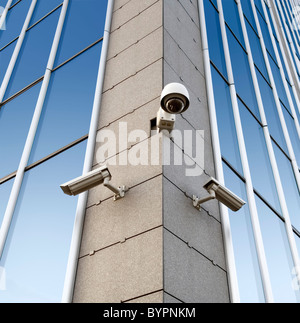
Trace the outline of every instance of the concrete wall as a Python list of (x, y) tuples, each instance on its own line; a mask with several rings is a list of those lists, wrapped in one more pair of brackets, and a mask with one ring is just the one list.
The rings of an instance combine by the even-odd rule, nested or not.
[[(215, 174), (210, 135), (209, 117), (207, 109), (205, 83), (201, 53), (197, 0), (115, 0), (111, 35), (94, 164), (94, 169), (107, 162), (112, 175), (112, 183), (116, 185), (126, 185), (130, 188), (124, 199), (113, 202), (111, 191), (101, 186), (90, 191), (87, 207), (73, 302), (229, 302), (226, 269), (218, 204), (214, 202), (206, 203), (201, 213), (193, 208), (191, 195), (205, 193), (201, 187), (207, 179)], [(156, 117), (163, 85), (174, 81), (186, 84), (191, 96), (191, 107), (184, 115), (177, 117), (176, 130), (191, 130), (196, 136), (196, 130), (205, 130), (196, 137), (204, 143), (204, 165), (184, 146), (164, 138), (164, 143), (169, 144), (172, 160), (181, 157), (203, 175), (186, 177), (186, 165), (163, 165), (162, 136), (151, 134), (150, 121)], [(103, 157), (101, 153), (107, 131), (112, 131), (118, 138), (125, 124), (128, 132), (140, 128), (148, 136), (135, 141), (128, 141), (125, 145), (118, 142), (116, 150), (111, 150)], [(140, 156), (148, 151), (148, 165), (119, 164), (131, 157)], [(195, 152), (196, 139), (191, 144)]]
[[(182, 116), (177, 117), (176, 129), (185, 130), (191, 129), (194, 133), (192, 145), (194, 149), (188, 149), (186, 142), (183, 148), (173, 144), (175, 160), (181, 153), (183, 158), (194, 159), (195, 167), (199, 167), (199, 173), (203, 172), (202, 176), (186, 176), (187, 165), (176, 166), (172, 165), (163, 167), (163, 196), (164, 240), (164, 302), (229, 302), (229, 295), (222, 234), (218, 204), (214, 201), (204, 204), (200, 213), (192, 205), (192, 195), (207, 195), (202, 186), (211, 176), (215, 177), (214, 164), (211, 140), (209, 117), (207, 103), (205, 81), (199, 25), (199, 14), (196, 0), (164, 0), (164, 84), (171, 82), (181, 82), (188, 88), (191, 98), (191, 106)], [(204, 146), (204, 164), (195, 159), (195, 152), (196, 130), (205, 130), (201, 133)], [(192, 155), (187, 151), (193, 151)]]
[[(151, 155), (150, 120), (156, 117), (162, 85), (162, 59), (163, 53), (162, 0), (116, 0), (114, 9), (109, 50), (99, 124), (99, 129), (94, 164), (94, 169), (106, 161), (112, 174), (112, 183), (116, 185), (126, 185), (130, 188), (124, 199), (113, 202), (112, 192), (102, 186), (90, 191), (89, 195), (73, 302), (162, 302), (163, 298), (162, 221), (162, 167), (160, 162), (154, 166), (140, 165), (119, 165), (120, 159), (125, 163), (128, 156), (149, 150), (149, 160)], [(138, 128), (148, 134), (148, 138), (142, 138), (141, 142), (134, 140), (125, 144), (117, 145), (116, 151), (108, 155), (104, 162), (99, 151), (106, 130), (112, 130), (119, 139), (120, 126), (127, 126), (128, 133)], [(158, 150), (155, 154), (159, 156), (162, 153)], [(114, 166), (114, 158), (118, 159)]]

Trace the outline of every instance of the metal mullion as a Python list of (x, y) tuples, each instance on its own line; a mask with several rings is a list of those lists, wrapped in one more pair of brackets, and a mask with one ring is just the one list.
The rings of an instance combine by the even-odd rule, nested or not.
[[(284, 13), (283, 15), (281, 4), (278, 0), (273, 0), (276, 1), (279, 11), (278, 15), (280, 15), (282, 19), (283, 23), (283, 27), (286, 33), (288, 39), (287, 40), (289, 46), (291, 51), (291, 53), (293, 56), (297, 66), (294, 66), (297, 68), (297, 72), (300, 73), (300, 65), (299, 58), (297, 57), (295, 48), (293, 43), (291, 37), (289, 30), (288, 30), (286, 22), (284, 18)], [(274, 3), (274, 7), (276, 10), (277, 11), (276, 5)]]
[(242, 126), (238, 104), (237, 97), (232, 69), (231, 60), (227, 38), (222, 5), (222, 0), (217, 0), (219, 12), (222, 37), (228, 76), (230, 93), (238, 141), (243, 170), (246, 181), (246, 188), (250, 213), (251, 220), (253, 228), (254, 237), (258, 260), (266, 302), (273, 302), (273, 296), (269, 274), (261, 231), (259, 221), (252, 181), (248, 160), (244, 138)]
[[(243, 14), (241, 5), (240, 0), (238, 0), (238, 7), (246, 46), (248, 53), (248, 58), (253, 82), (254, 86), (259, 109), (260, 114), (262, 122), (265, 126), (263, 127), (263, 131), (267, 148), (270, 161), (280, 204), (283, 216), (288, 239), (291, 252), (293, 258), (294, 264), (297, 268), (300, 264), (297, 250), (292, 228), (291, 222), (287, 205), (285, 198), (284, 191), (282, 185), (274, 151), (267, 121), (262, 100), (258, 82), (255, 69), (250, 43), (249, 41), (245, 23), (243, 19)], [(269, 18), (266, 14), (266, 9), (262, 0), (262, 4), (264, 12), (265, 17)], [(258, 23), (257, 12), (255, 10), (254, 15), (256, 23)], [(255, 5), (253, 0), (251, 1), (253, 12), (255, 9)], [(259, 26), (257, 26), (258, 33), (261, 33)], [(270, 28), (270, 24), (268, 23), (269, 28), (269, 32), (271, 32)], [(261, 45), (265, 42), (261, 39)], [(276, 57), (278, 54), (276, 52)]]
[[(299, 111), (299, 115), (300, 113), (300, 103), (293, 77), (292, 76), (290, 68), (286, 55), (285, 51), (283, 47), (282, 40), (281, 38), (276, 24), (274, 23), (275, 21), (273, 13), (270, 7), (269, 8), (270, 14), (273, 21), (273, 23), (276, 35), (282, 55), (286, 69), (293, 93), (294, 97), (296, 101), (297, 107)], [(299, 91), (300, 89), (300, 85), (298, 77), (296, 77), (296, 82), (297, 80)], [(292, 60), (293, 59), (289, 58), (291, 62), (292, 66), (294, 65)], [(297, 121), (300, 123), (300, 120)]]
[(2, 102), (7, 88), (11, 78), (12, 73), (14, 69), (20, 51), (25, 37), (26, 31), (30, 22), (31, 18), (37, 2), (37, 0), (32, 0), (31, 4), (24, 23), (21, 32), (19, 36), (15, 47), (10, 61), (1, 85), (0, 92), (0, 103)]
[(289, 25), (291, 32), (292, 35), (291, 35), (294, 40), (293, 45), (294, 43), (294, 47), (296, 43), (296, 46), (297, 52), (299, 56), (298, 60), (300, 57), (300, 53), (299, 42), (297, 40), (295, 35), (293, 25), (292, 27), (291, 22), (289, 18), (290, 18), (288, 14), (286, 6), (284, 2), (282, 2), (282, 5), (284, 12), (285, 15), (284, 16), (286, 21)]
[[(95, 144), (97, 135), (100, 110), (101, 108), (102, 93), (103, 89), (106, 65), (110, 35), (111, 23), (113, 14), (114, 0), (108, 0), (105, 25), (104, 29), (103, 44), (100, 59), (95, 93), (94, 98), (91, 120), (85, 157), (83, 169), (83, 174), (85, 174), (91, 170), (93, 165)], [(67, 266), (61, 303), (68, 303), (72, 302), (78, 261), (78, 257), (80, 250), (81, 241), (87, 202), (88, 192), (81, 193), (78, 198), (76, 213), (72, 235)]]
[(5, 21), (9, 7), (10, 7), (13, 0), (8, 0), (8, 1), (5, 7), (3, 12), (2, 13), (0, 20), (0, 30)]
[[(206, 84), (207, 97), (210, 120), (212, 140), (214, 159), (215, 160), (216, 176), (220, 183), (224, 184), (224, 175), (220, 144), (217, 121), (212, 79), (211, 70), (211, 64), (208, 45), (205, 17), (204, 6), (203, 0), (198, 0), (198, 5), (200, 21), (200, 36), (202, 44)], [(228, 271), (228, 281), (231, 300), (234, 303), (240, 303), (240, 297), (237, 276), (235, 260), (232, 237), (228, 209), (222, 204), (220, 204), (221, 222), (224, 239), (225, 254)], [(221, 75), (226, 83), (229, 82)]]
[[(287, 146), (289, 155), (291, 160), (291, 163), (299, 190), (300, 190), (300, 179), (299, 168), (296, 159), (287, 127), (283, 113), (282, 108), (278, 94), (273, 76), (272, 71), (266, 49), (262, 33), (256, 12), (253, 0), (250, 0), (252, 5), (254, 16), (256, 21), (257, 27), (260, 37), (260, 41), (265, 62), (270, 81), (276, 106), (278, 113), (281, 125)], [(278, 53), (273, 43), (276, 41), (271, 37), (272, 42), (275, 52), (278, 56)], [(263, 6), (265, 12), (267, 10), (264, 6), (263, 0), (261, 0)], [(281, 62), (279, 59), (278, 63), (281, 64)], [(268, 25), (270, 29), (270, 24), (268, 24)], [(283, 70), (281, 65), (281, 70)]]
[[(264, 14), (267, 20), (267, 24), (270, 35), (270, 36), (278, 65), (280, 72), (281, 77), (288, 100), (288, 101), (292, 114), (295, 124), (299, 138), (300, 138), (300, 127), (295, 108), (290, 92), (288, 84), (285, 75), (281, 60), (276, 43), (275, 39), (273, 36), (272, 30), (267, 12), (264, 3), (264, 1), (262, 0), (262, 4), (264, 12)], [(284, 60), (284, 53), (282, 53), (282, 56)], [(286, 65), (287, 61), (282, 62)], [(287, 67), (286, 69), (288, 74), (288, 66), (286, 66)], [(288, 76), (290, 77), (290, 73)], [(281, 46), (280, 49), (281, 51)], [(299, 104), (299, 99), (298, 102)]]
[[(29, 158), (38, 126), (43, 106), (51, 76), (51, 70), (53, 67), (55, 58), (57, 51), (68, 6), (69, 0), (64, 0), (63, 6), (60, 15), (55, 34), (45, 73), (39, 95), (26, 141), (11, 192), (9, 199), (0, 230), (0, 257), (2, 257), (3, 252), (6, 241), (18, 198)], [(33, 0), (26, 19), (27, 26), (24, 24), (22, 31), (24, 35), (27, 28), (37, 0)], [(19, 41), (21, 39), (20, 35)]]
[[(295, 33), (298, 40), (297, 43), (299, 49), (300, 43), (300, 38), (299, 31), (296, 27), (298, 26), (294, 25), (296, 26), (293, 26), (294, 21), (290, 19), (293, 19), (293, 14), (291, 10), (292, 10), (292, 2), (291, 0), (288, 4), (287, 2), (287, 9), (289, 13), (290, 24)], [(296, 19), (295, 15), (294, 18), (295, 19)]]
[[(273, 3), (272, 9), (269, 1), (268, 5), (270, 9), (270, 13), (274, 23), (275, 30), (277, 30), (279, 41), (282, 45), (282, 40), (284, 42), (285, 46), (288, 56), (289, 61), (291, 62), (291, 66), (293, 71), (293, 76), (294, 74), (293, 80), (297, 82), (296, 83), (298, 87), (298, 91), (300, 91), (300, 84), (299, 75), (297, 71), (296, 67), (294, 63), (290, 47), (288, 41), (285, 36), (284, 28), (281, 21), (280, 16), (280, 15), (275, 4)], [(282, 37), (280, 37), (280, 34), (277, 28), (277, 26), (273, 12), (273, 9), (277, 17), (278, 20), (280, 31), (281, 29)], [(285, 51), (283, 49), (282, 53), (285, 55)], [(298, 98), (298, 93), (294, 96)], [(300, 106), (298, 106), (299, 112), (300, 114)]]

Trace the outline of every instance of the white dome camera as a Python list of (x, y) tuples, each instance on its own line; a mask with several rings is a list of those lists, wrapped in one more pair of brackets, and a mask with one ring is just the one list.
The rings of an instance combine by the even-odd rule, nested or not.
[(190, 104), (189, 94), (185, 86), (179, 83), (171, 83), (166, 85), (163, 90), (161, 95), (161, 99), (160, 103), (161, 107), (158, 112), (157, 121), (157, 127), (161, 130), (165, 129), (170, 132), (173, 130), (175, 121), (175, 114), (180, 114), (187, 110)]

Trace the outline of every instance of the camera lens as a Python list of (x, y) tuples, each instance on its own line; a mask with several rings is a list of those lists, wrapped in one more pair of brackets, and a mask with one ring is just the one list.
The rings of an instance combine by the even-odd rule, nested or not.
[(171, 114), (177, 114), (181, 113), (184, 109), (185, 107), (184, 103), (181, 99), (177, 98), (174, 98), (170, 99), (166, 102), (165, 107), (168, 113), (169, 112)]

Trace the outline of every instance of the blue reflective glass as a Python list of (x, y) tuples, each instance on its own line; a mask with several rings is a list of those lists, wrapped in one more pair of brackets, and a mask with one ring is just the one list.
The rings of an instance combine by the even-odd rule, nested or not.
[(240, 173), (243, 174), (239, 151), (235, 126), (234, 118), (232, 108), (230, 95), (229, 88), (227, 84), (215, 69), (212, 66), (212, 75), (214, 94), (215, 104), (217, 116), (218, 128), (222, 156)]
[(62, 0), (50, 0), (52, 1), (46, 0), (38, 0), (30, 22), (30, 26), (37, 22), (37, 21), (43, 17), (59, 5), (64, 1)]
[(219, 15), (218, 13), (209, 0), (204, 1), (205, 7), (206, 24), (207, 34), (209, 49), (210, 58), (224, 76), (227, 79), (227, 73), (226, 69), (225, 58), (222, 41), (220, 26), (219, 19)]
[(266, 22), (259, 12), (257, 12), (257, 14), (259, 22), (263, 37), (264, 43), (266, 47), (266, 48), (275, 61), (276, 61), (276, 58), (274, 50), (272, 43), (271, 37), (269, 32), (267, 23)]
[(257, 32), (255, 21), (251, 5), (251, 2), (248, 0), (241, 0), (242, 8), (244, 14), (256, 32)]
[(272, 89), (270, 86), (258, 71), (256, 72), (259, 85), (261, 95), (263, 103), (264, 110), (266, 117), (268, 127), (271, 135), (277, 142), (281, 147), (283, 149), (287, 152), (287, 148), (280, 121), (274, 98)]
[(103, 37), (105, 23), (107, 3), (107, 0), (70, 0), (67, 14), (56, 59), (56, 66), (68, 59), (94, 42), (102, 37)]
[(260, 118), (253, 84), (247, 54), (240, 45), (231, 32), (227, 28), (227, 32), (230, 54), (232, 65), (234, 80), (235, 85), (237, 93), (256, 116), (258, 118)]
[(239, 107), (247, 153), (253, 185), (256, 190), (281, 214), (281, 211), (277, 194), (274, 179), (268, 154), (264, 136), (263, 129), (241, 102), (239, 100)]
[(23, 150), (34, 111), (40, 88), (40, 84), (38, 84), (6, 104), (0, 108), (0, 149), (1, 153), (0, 164), (0, 178), (1, 178), (17, 170)]
[(257, 34), (254, 31), (248, 22), (248, 21), (245, 20), (246, 28), (247, 28), (247, 32), (251, 48), (251, 52), (253, 57), (254, 62), (257, 67), (268, 81), (269, 81), (269, 79), (268, 74), (261, 47), (259, 38)]
[(71, 198), (63, 193), (59, 185), (82, 174), (83, 161), (87, 142), (83, 142), (40, 165), (26, 172), (18, 201), (0, 265), (5, 269), (6, 277), (6, 290), (0, 292), (0, 302), (48, 302), (61, 302), (62, 292), (74, 220), (74, 216), (76, 212), (77, 198)]
[(30, 163), (40, 159), (81, 137), (88, 133), (94, 96), (101, 49), (101, 42), (94, 46), (77, 57), (53, 72), (51, 78), (38, 130), (30, 159)]
[(281, 181), (288, 209), (290, 218), (293, 226), (297, 228), (300, 232), (300, 197), (299, 192), (296, 181), (293, 171), (292, 166), (289, 160), (275, 144), (273, 144), (273, 147), (279, 171)]
[(285, 120), (288, 130), (290, 138), (293, 148), (297, 163), (300, 167), (300, 144), (299, 135), (297, 131), (294, 119), (292, 117), (287, 110), (283, 107), (282, 106), (282, 110), (284, 115)]
[(271, 66), (272, 72), (272, 73), (276, 87), (277, 92), (280, 99), (284, 104), (286, 108), (290, 111), (290, 109), (284, 86), (283, 81), (281, 77), (280, 71), (277, 65), (272, 59), (272, 58), (269, 57), (269, 61)]
[(18, 3), (8, 11), (6, 18), (6, 29), (4, 30), (0, 30), (0, 48), (1, 48), (17, 37), (18, 37), (21, 31), (27, 15), (31, 1), (22, 1)]
[(0, 87), (4, 77), (12, 55), (16, 44), (16, 42), (13, 42), (8, 46), (4, 48), (4, 49), (0, 51)]
[(0, 228), (4, 216), (7, 204), (10, 194), (14, 180), (15, 179), (12, 179), (2, 184), (0, 184)]
[(46, 68), (56, 28), (60, 10), (56, 10), (56, 11), (28, 31), (27, 31), (22, 48), (20, 53), (13, 73), (5, 95), (5, 99), (9, 97), (34, 81), (44, 75)]
[(256, 196), (256, 202), (259, 215), (260, 229), (261, 229), (264, 247), (272, 289), (274, 301), (278, 303), (294, 303), (300, 301), (300, 296), (299, 291), (293, 290), (292, 283), (293, 276), (292, 275), (293, 263), (291, 253), (288, 242), (285, 226), (281, 219), (278, 218), (265, 203)]
[(227, 0), (222, 2), (224, 14), (224, 18), (226, 22), (234, 33), (235, 35), (243, 46), (245, 47), (243, 35), (239, 16), (238, 9), (236, 2), (233, 0)]
[[(254, 302), (264, 302), (264, 297), (257, 256), (250, 215), (248, 203), (237, 212), (233, 212), (229, 209), (230, 225), (232, 236), (234, 252), (237, 274), (239, 290), (241, 302), (245, 303)], [(223, 163), (223, 167), (226, 186), (245, 201), (247, 200), (245, 185), (231, 170), (227, 165)]]

